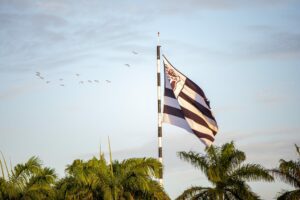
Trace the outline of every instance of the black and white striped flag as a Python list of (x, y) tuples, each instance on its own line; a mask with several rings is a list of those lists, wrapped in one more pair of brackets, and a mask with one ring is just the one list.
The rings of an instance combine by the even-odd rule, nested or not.
[(168, 60), (163, 56), (164, 63), (165, 79), (164, 103), (163, 114), (163, 122), (165, 122), (182, 128), (195, 135), (207, 146), (211, 145), (218, 130), (217, 123), (213, 115), (210, 107), (209, 102), (201, 88), (172, 66)]

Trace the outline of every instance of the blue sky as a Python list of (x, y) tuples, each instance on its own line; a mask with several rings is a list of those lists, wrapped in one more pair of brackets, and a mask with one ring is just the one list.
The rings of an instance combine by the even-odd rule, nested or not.
[[(202, 87), (210, 99), (220, 130), (214, 142), (218, 145), (234, 140), (237, 147), (247, 153), (247, 161), (261, 164), (270, 168), (277, 166), (279, 158), (292, 159), (296, 157), (293, 144), (300, 143), (300, 109), (299, 105), (300, 97), (300, 2), (291, 0), (239, 1), (198, 0), (172, 1), (139, 1), (135, 0), (115, 1), (66, 1), (0, 0), (0, 149), (14, 164), (25, 161), (31, 156), (37, 155), (49, 166), (54, 167), (60, 176), (64, 176), (64, 168), (76, 158), (87, 159), (98, 153), (100, 143), (104, 152), (107, 148), (107, 136), (111, 139), (114, 159), (120, 159), (137, 156), (157, 156), (156, 69), (156, 33), (160, 30), (162, 51), (177, 68)], [(163, 125), (163, 139), (165, 174), (165, 188), (173, 199), (190, 185), (203, 185), (208, 184), (202, 174), (176, 156), (176, 152), (192, 150), (203, 152), (204, 147), (197, 138), (176, 127)], [(289, 187), (279, 182), (269, 184), (261, 183), (250, 183), (254, 191), (258, 193), (265, 199), (271, 199), (282, 189)], [(38, 70), (46, 79), (42, 81), (34, 75)], [(88, 80), (99, 80), (99, 83), (88, 83)], [(139, 55), (134, 55), (131, 51), (136, 51)], [(125, 67), (126, 63), (130, 64), (131, 68)], [(45, 80), (52, 81), (46, 85)], [(82, 80), (85, 84), (78, 84)], [(107, 78), (111, 84), (106, 83)], [(59, 86), (63, 82), (64, 86)]]

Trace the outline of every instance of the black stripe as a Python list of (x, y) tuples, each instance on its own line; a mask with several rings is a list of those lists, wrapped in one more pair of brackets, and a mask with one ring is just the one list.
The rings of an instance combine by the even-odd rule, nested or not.
[(161, 80), (160, 73), (157, 73), (157, 86), (160, 86), (161, 84)]
[(182, 110), (166, 105), (164, 105), (164, 110), (163, 112), (167, 114), (173, 115), (183, 119), (185, 119)]
[(160, 59), (160, 46), (157, 46), (157, 59)]
[(166, 88), (165, 88), (164, 92), (164, 96), (165, 96), (176, 99), (176, 98), (172, 89)]
[(158, 157), (161, 158), (162, 158), (162, 147), (159, 147), (158, 150)]
[(212, 143), (214, 140), (215, 139), (211, 136), (204, 133), (202, 133), (198, 131), (192, 129), (192, 130), (198, 138), (205, 138), (211, 141)]
[(161, 100), (159, 98), (158, 103), (158, 113), (161, 113)]
[(206, 116), (210, 118), (212, 120), (216, 121), (212, 114), (210, 110), (205, 107), (198, 102), (193, 99), (189, 96), (182, 92), (180, 92), (179, 96), (181, 97), (188, 102), (194, 106), (202, 113)]
[(210, 103), (208, 99), (206, 97), (202, 89), (196, 84), (191, 80), (187, 78), (186, 77), (185, 85), (192, 89), (195, 92), (204, 98), (205, 101), (209, 108), (210, 108)]
[(162, 127), (158, 127), (158, 137), (162, 137)]
[(163, 170), (162, 166), (159, 170), (159, 178), (162, 179), (163, 177)]
[(206, 99), (206, 97), (202, 89), (196, 84), (191, 80), (187, 78), (186, 79), (185, 84), (190, 88), (193, 90), (205, 99)]
[(183, 107), (181, 107), (182, 111), (184, 116), (190, 119), (191, 119), (197, 123), (207, 128), (212, 131), (214, 135), (216, 135), (216, 131), (212, 130), (204, 120), (205, 119), (203, 119), (198, 115)]

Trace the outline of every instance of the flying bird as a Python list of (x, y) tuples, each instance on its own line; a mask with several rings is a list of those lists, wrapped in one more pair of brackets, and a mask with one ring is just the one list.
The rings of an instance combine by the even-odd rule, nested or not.
[(50, 82), (51, 81), (46, 81), (46, 84), (49, 84)]
[(95, 80), (93, 81), (99, 83), (99, 80)]
[(77, 73), (76, 75), (77, 77), (81, 75)]
[(60, 84), (60, 86), (64, 86), (64, 84)]
[(63, 81), (63, 79), (61, 78), (58, 80)]
[(130, 65), (129, 64), (125, 64), (125, 66), (130, 67)]
[(110, 80), (106, 80), (107, 83), (111, 83), (111, 81)]
[(136, 51), (132, 51), (133, 54), (137, 55), (138, 53)]
[(40, 79), (44, 79), (44, 77), (39, 76)]

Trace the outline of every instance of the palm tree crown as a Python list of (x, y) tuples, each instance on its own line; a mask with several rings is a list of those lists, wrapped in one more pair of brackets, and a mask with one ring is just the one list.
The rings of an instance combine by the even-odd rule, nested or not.
[(170, 199), (163, 189), (153, 178), (157, 178), (161, 164), (157, 159), (151, 158), (132, 158), (124, 160), (121, 162), (115, 161), (111, 164), (106, 162), (104, 155), (100, 155), (100, 159), (94, 158), (85, 162), (81, 160), (76, 160), (66, 168), (67, 177), (59, 181), (57, 185), (59, 199), (94, 199), (117, 200), (145, 199), (162, 200)]
[(273, 177), (268, 172), (265, 168), (257, 164), (242, 164), (246, 158), (245, 153), (236, 149), (233, 142), (225, 144), (220, 147), (211, 146), (206, 148), (206, 156), (192, 151), (188, 152), (179, 152), (178, 154), (180, 158), (191, 163), (195, 167), (201, 170), (207, 178), (213, 187), (192, 187), (184, 191), (176, 200), (196, 199), (200, 200), (204, 199), (208, 200), (239, 199), (246, 199), (250, 200), (259, 198), (250, 188), (246, 181), (256, 181), (260, 180), (269, 181), (273, 181)]
[(42, 167), (41, 161), (36, 157), (31, 157), (26, 163), (17, 165), (9, 172), (7, 169), (7, 178), (4, 177), (0, 178), (0, 199), (55, 199), (55, 193), (53, 189), (54, 184), (56, 180), (57, 176), (55, 173), (54, 169), (46, 167)]
[(271, 170), (274, 175), (284, 182), (296, 188), (292, 191), (285, 191), (280, 194), (277, 199), (280, 200), (296, 200), (300, 199), (300, 153), (299, 148), (296, 144), (296, 150), (298, 154), (298, 158), (297, 161), (286, 161), (282, 159), (278, 162), (280, 162), (279, 167)]

